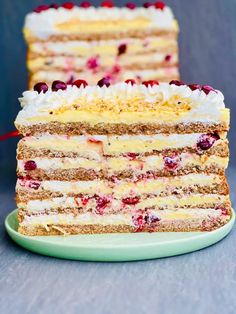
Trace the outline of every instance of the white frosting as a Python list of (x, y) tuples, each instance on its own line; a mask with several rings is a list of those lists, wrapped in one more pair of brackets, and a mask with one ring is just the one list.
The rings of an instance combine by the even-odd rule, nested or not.
[[(70, 214), (57, 214), (33, 216), (29, 216), (25, 215), (22, 223), (20, 224), (23, 226), (31, 225), (64, 224), (68, 224), (85, 225), (90, 224), (111, 225), (109, 224), (116, 225), (124, 224), (127, 225), (133, 225), (132, 218), (134, 213), (120, 214), (101, 215), (97, 215), (92, 213), (85, 213), (74, 216), (76, 215)], [(155, 215), (161, 219), (166, 220), (173, 220), (202, 219), (207, 219), (219, 217), (221, 216), (221, 210), (217, 210), (210, 208), (193, 208), (195, 209), (167, 210), (151, 210), (150, 213)]]
[(99, 8), (91, 7), (87, 9), (76, 7), (70, 10), (61, 7), (56, 10), (54, 9), (50, 9), (37, 13), (34, 12), (30, 13), (26, 16), (24, 28), (30, 30), (36, 37), (45, 39), (51, 35), (63, 34), (63, 31), (56, 28), (57, 23), (58, 24), (64, 23), (70, 20), (77, 19), (81, 21), (109, 21), (126, 20), (130, 21), (141, 18), (150, 20), (150, 26), (159, 29), (174, 29), (174, 19), (172, 11), (169, 7), (165, 7), (164, 10), (158, 10), (152, 7), (146, 9), (141, 7), (131, 10), (125, 7), (119, 8), (120, 7), (109, 8), (97, 7)]
[(182, 86), (170, 85), (166, 83), (161, 83), (157, 85), (147, 87), (143, 85), (134, 85), (123, 83), (119, 83), (108, 87), (90, 86), (78, 88), (75, 86), (68, 85), (66, 90), (59, 90), (55, 93), (50, 89), (44, 94), (42, 91), (39, 95), (37, 91), (25, 91), (22, 98), (19, 99), (20, 103), (23, 108), (18, 115), (16, 122), (17, 123), (27, 124), (27, 118), (41, 116), (50, 116), (48, 111), (68, 107), (72, 104), (78, 103), (82, 101), (90, 102), (102, 100), (115, 103), (118, 100), (128, 102), (136, 98), (141, 99), (148, 103), (156, 103), (161, 95), (165, 101), (169, 99), (173, 96), (177, 95), (181, 97), (187, 98), (192, 101), (192, 108), (186, 117), (188, 119), (198, 115), (202, 117), (203, 120), (214, 121), (219, 119), (220, 111), (221, 109), (225, 108), (224, 97), (220, 91), (210, 91), (207, 96), (203, 91), (197, 90), (193, 91), (186, 85)]

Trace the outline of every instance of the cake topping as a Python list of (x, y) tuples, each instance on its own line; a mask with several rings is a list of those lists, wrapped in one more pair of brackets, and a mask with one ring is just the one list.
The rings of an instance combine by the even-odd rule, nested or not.
[(83, 1), (82, 3), (81, 1), (80, 7), (84, 8), (88, 8), (91, 7), (91, 3), (88, 1)]
[(43, 11), (45, 11), (49, 9), (49, 6), (45, 5), (41, 5), (37, 7), (34, 9), (35, 14), (36, 13), (39, 13)]
[(171, 80), (169, 84), (172, 85), (181, 86), (186, 84), (182, 81), (176, 80), (172, 80), (172, 82)]
[(134, 79), (129, 79), (125, 80), (126, 85), (127, 84), (131, 84), (132, 86), (137, 83), (136, 82)]
[(216, 92), (214, 88), (210, 86), (206, 85), (203, 85), (201, 89), (205, 92), (204, 93), (208, 95), (210, 91)]
[(156, 9), (158, 9), (163, 10), (165, 7), (165, 3), (161, 1), (157, 1), (154, 5)]
[(55, 80), (54, 82), (53, 80), (52, 87), (52, 91), (55, 91), (53, 92), (60, 90), (66, 90), (67, 88), (66, 82), (65, 84), (64, 82), (59, 80)]
[(85, 87), (89, 84), (84, 80), (77, 79), (79, 80), (74, 81), (72, 85), (75, 86), (77, 86), (79, 89), (81, 86)]
[(24, 165), (24, 169), (27, 171), (35, 170), (37, 167), (36, 163), (34, 162), (36, 161), (30, 160), (28, 161), (26, 161)]
[(66, 2), (62, 4), (62, 7), (66, 9), (70, 9), (69, 10), (73, 9), (75, 5), (74, 4), (73, 2)]
[(120, 44), (118, 48), (118, 56), (120, 56), (122, 54), (126, 53), (127, 49), (127, 44), (123, 43), (124, 44)]
[(201, 89), (201, 85), (197, 84), (189, 84), (188, 87), (193, 91), (198, 89), (199, 91)]
[(101, 6), (103, 7), (110, 8), (114, 7), (114, 5), (112, 1), (106, 0), (104, 1), (102, 1)]
[(38, 83), (34, 85), (33, 89), (39, 93), (41, 92), (46, 93), (48, 90), (48, 85), (44, 82), (38, 82)]
[(54, 3), (52, 3), (49, 7), (49, 8), (58, 9), (59, 7), (60, 6)]
[(144, 8), (148, 8), (154, 5), (150, 2), (144, 2), (143, 6)]
[(106, 77), (102, 78), (102, 79), (98, 81), (97, 85), (100, 87), (106, 86), (107, 87), (111, 86), (110, 85), (110, 79), (107, 77)]
[(128, 2), (126, 5), (127, 8), (131, 10), (134, 10), (136, 8), (136, 4), (132, 2)]

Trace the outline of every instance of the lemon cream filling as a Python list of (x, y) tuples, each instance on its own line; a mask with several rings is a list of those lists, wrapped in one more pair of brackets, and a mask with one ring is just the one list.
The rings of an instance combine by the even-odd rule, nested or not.
[[(152, 156), (135, 158), (134, 160), (131, 160), (127, 157), (106, 157), (98, 155), (99, 154), (90, 156), (94, 159), (84, 158), (83, 157), (71, 158), (67, 157), (63, 158), (34, 158), (38, 169), (42, 169), (47, 171), (54, 170), (79, 169), (77, 168), (92, 169), (99, 172), (100, 170), (107, 171), (119, 171), (132, 170), (137, 171), (140, 173), (144, 173), (150, 170), (154, 171), (157, 170), (163, 170), (165, 167), (165, 162), (163, 156)], [(182, 153), (177, 156), (178, 164), (177, 169), (180, 168), (191, 166), (197, 167), (198, 166), (206, 167), (211, 166), (216, 166), (223, 169), (227, 168), (228, 162), (229, 157), (221, 157), (213, 155), (211, 156), (200, 155), (188, 153)], [(27, 160), (17, 160), (17, 167), (19, 171), (24, 171), (24, 165)]]
[[(141, 180), (136, 182), (121, 180), (114, 183), (105, 180), (81, 181), (75, 181), (71, 182), (67, 181), (57, 181), (53, 180), (49, 181), (45, 180), (40, 182), (39, 190), (54, 192), (59, 192), (63, 194), (69, 194), (73, 195), (78, 194), (85, 194), (92, 195), (96, 194), (103, 195), (113, 195), (114, 198), (121, 198), (126, 196), (148, 194), (159, 195), (162, 193), (170, 194), (176, 189), (181, 191), (186, 188), (196, 187), (205, 187), (214, 186), (223, 182), (221, 176), (213, 174), (190, 174), (181, 176), (169, 177), (160, 177), (157, 179), (151, 179)], [(17, 180), (17, 190), (25, 186), (25, 182), (19, 179)]]
[[(166, 149), (177, 149), (187, 147), (196, 147), (197, 143), (202, 135), (201, 133), (193, 133), (189, 134), (176, 134), (164, 135), (160, 134), (154, 135), (141, 135), (107, 136), (104, 135), (88, 137), (90, 136), (69, 136), (71, 137), (56, 135), (44, 135), (36, 137), (27, 137), (22, 140), (22, 143), (28, 147), (35, 149), (48, 149), (54, 151), (71, 152), (75, 152), (84, 157), (91, 156), (95, 153), (94, 158), (96, 158), (97, 154), (110, 155), (116, 155), (125, 154), (130, 152), (139, 154), (147, 152), (160, 151)], [(226, 135), (225, 132), (220, 133), (221, 139), (217, 140), (213, 145), (219, 145), (226, 140), (224, 139)]]
[[(129, 213), (121, 214), (98, 215), (91, 213), (85, 213), (77, 215), (69, 214), (56, 214), (33, 216), (29, 216), (25, 215), (22, 223), (20, 224), (23, 226), (31, 225), (31, 226), (55, 224), (78, 225), (91, 225), (95, 224), (104, 225), (133, 225), (132, 214)], [(159, 210), (154, 210), (150, 211), (150, 213), (162, 220), (184, 220), (190, 219), (198, 220), (209, 219), (209, 217), (216, 218), (221, 216), (221, 210), (217, 210), (209, 208), (203, 209), (196, 208), (194, 209), (189, 209), (167, 210), (163, 211)]]
[(111, 55), (113, 56), (117, 56), (118, 46), (125, 43), (128, 47), (128, 54), (131, 55), (139, 53), (145, 53), (149, 51), (161, 51), (165, 48), (165, 52), (175, 50), (177, 49), (177, 43), (176, 39), (169, 35), (168, 36), (150, 37), (145, 38), (145, 39), (127, 38), (117, 40), (85, 41), (73, 41), (59, 42), (61, 41), (51, 42), (51, 41), (42, 43), (40, 42), (36, 42), (29, 45), (30, 52), (46, 56), (49, 55), (56, 55), (79, 56), (84, 57), (100, 55), (107, 56)]

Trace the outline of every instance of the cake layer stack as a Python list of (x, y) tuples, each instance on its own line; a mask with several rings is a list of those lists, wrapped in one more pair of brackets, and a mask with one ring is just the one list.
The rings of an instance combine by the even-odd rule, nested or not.
[(83, 77), (91, 84), (95, 84), (102, 77), (108, 77), (114, 83), (133, 77), (140, 81), (151, 79), (157, 79), (161, 81), (168, 81), (179, 78), (178, 65), (178, 46), (177, 41), (178, 25), (170, 8), (162, 2), (158, 1), (147, 7), (136, 7), (132, 2), (121, 8), (115, 6), (109, 1), (104, 1), (101, 7), (95, 8), (83, 2), (80, 7), (68, 3), (60, 7), (54, 5), (50, 6), (41, 6), (26, 16), (24, 28), (24, 35), (28, 46), (27, 65), (29, 72), (29, 83), (31, 87), (38, 81), (49, 83), (57, 79), (70, 83), (77, 77)]
[(18, 115), (15, 123), (18, 130), (23, 136), (18, 145), (17, 156), (18, 165), (17, 198), (19, 225), (19, 232), (28, 235), (42, 235), (115, 232), (160, 231), (204, 231), (213, 230), (227, 223), (231, 216), (231, 208), (228, 185), (224, 174), (228, 163), (228, 149), (227, 132), (229, 128), (229, 110), (225, 108), (223, 96), (221, 92), (208, 86), (188, 85), (178, 81), (160, 84), (156, 81), (149, 81), (139, 85), (132, 80), (109, 86), (108, 80), (104, 79), (95, 86), (88, 86), (84, 80), (78, 80), (72, 85), (67, 85), (62, 82), (53, 82), (52, 89), (41, 83), (36, 85), (34, 90), (24, 92), (20, 101), (23, 108)]

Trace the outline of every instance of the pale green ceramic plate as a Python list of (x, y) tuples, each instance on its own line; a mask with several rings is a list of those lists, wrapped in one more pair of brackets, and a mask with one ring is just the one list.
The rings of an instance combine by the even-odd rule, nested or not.
[(31, 251), (45, 255), (68, 259), (95, 261), (124, 261), (141, 260), (165, 257), (177, 255), (190, 252), (204, 248), (213, 244), (224, 238), (232, 229), (235, 219), (235, 215), (234, 211), (230, 221), (224, 226), (212, 232), (170, 233), (146, 233), (124, 234), (79, 235), (75, 236), (43, 236), (31, 237), (22, 235), (17, 232), (17, 210), (15, 210), (6, 217), (5, 224), (6, 229), (10, 237), (19, 245)]

